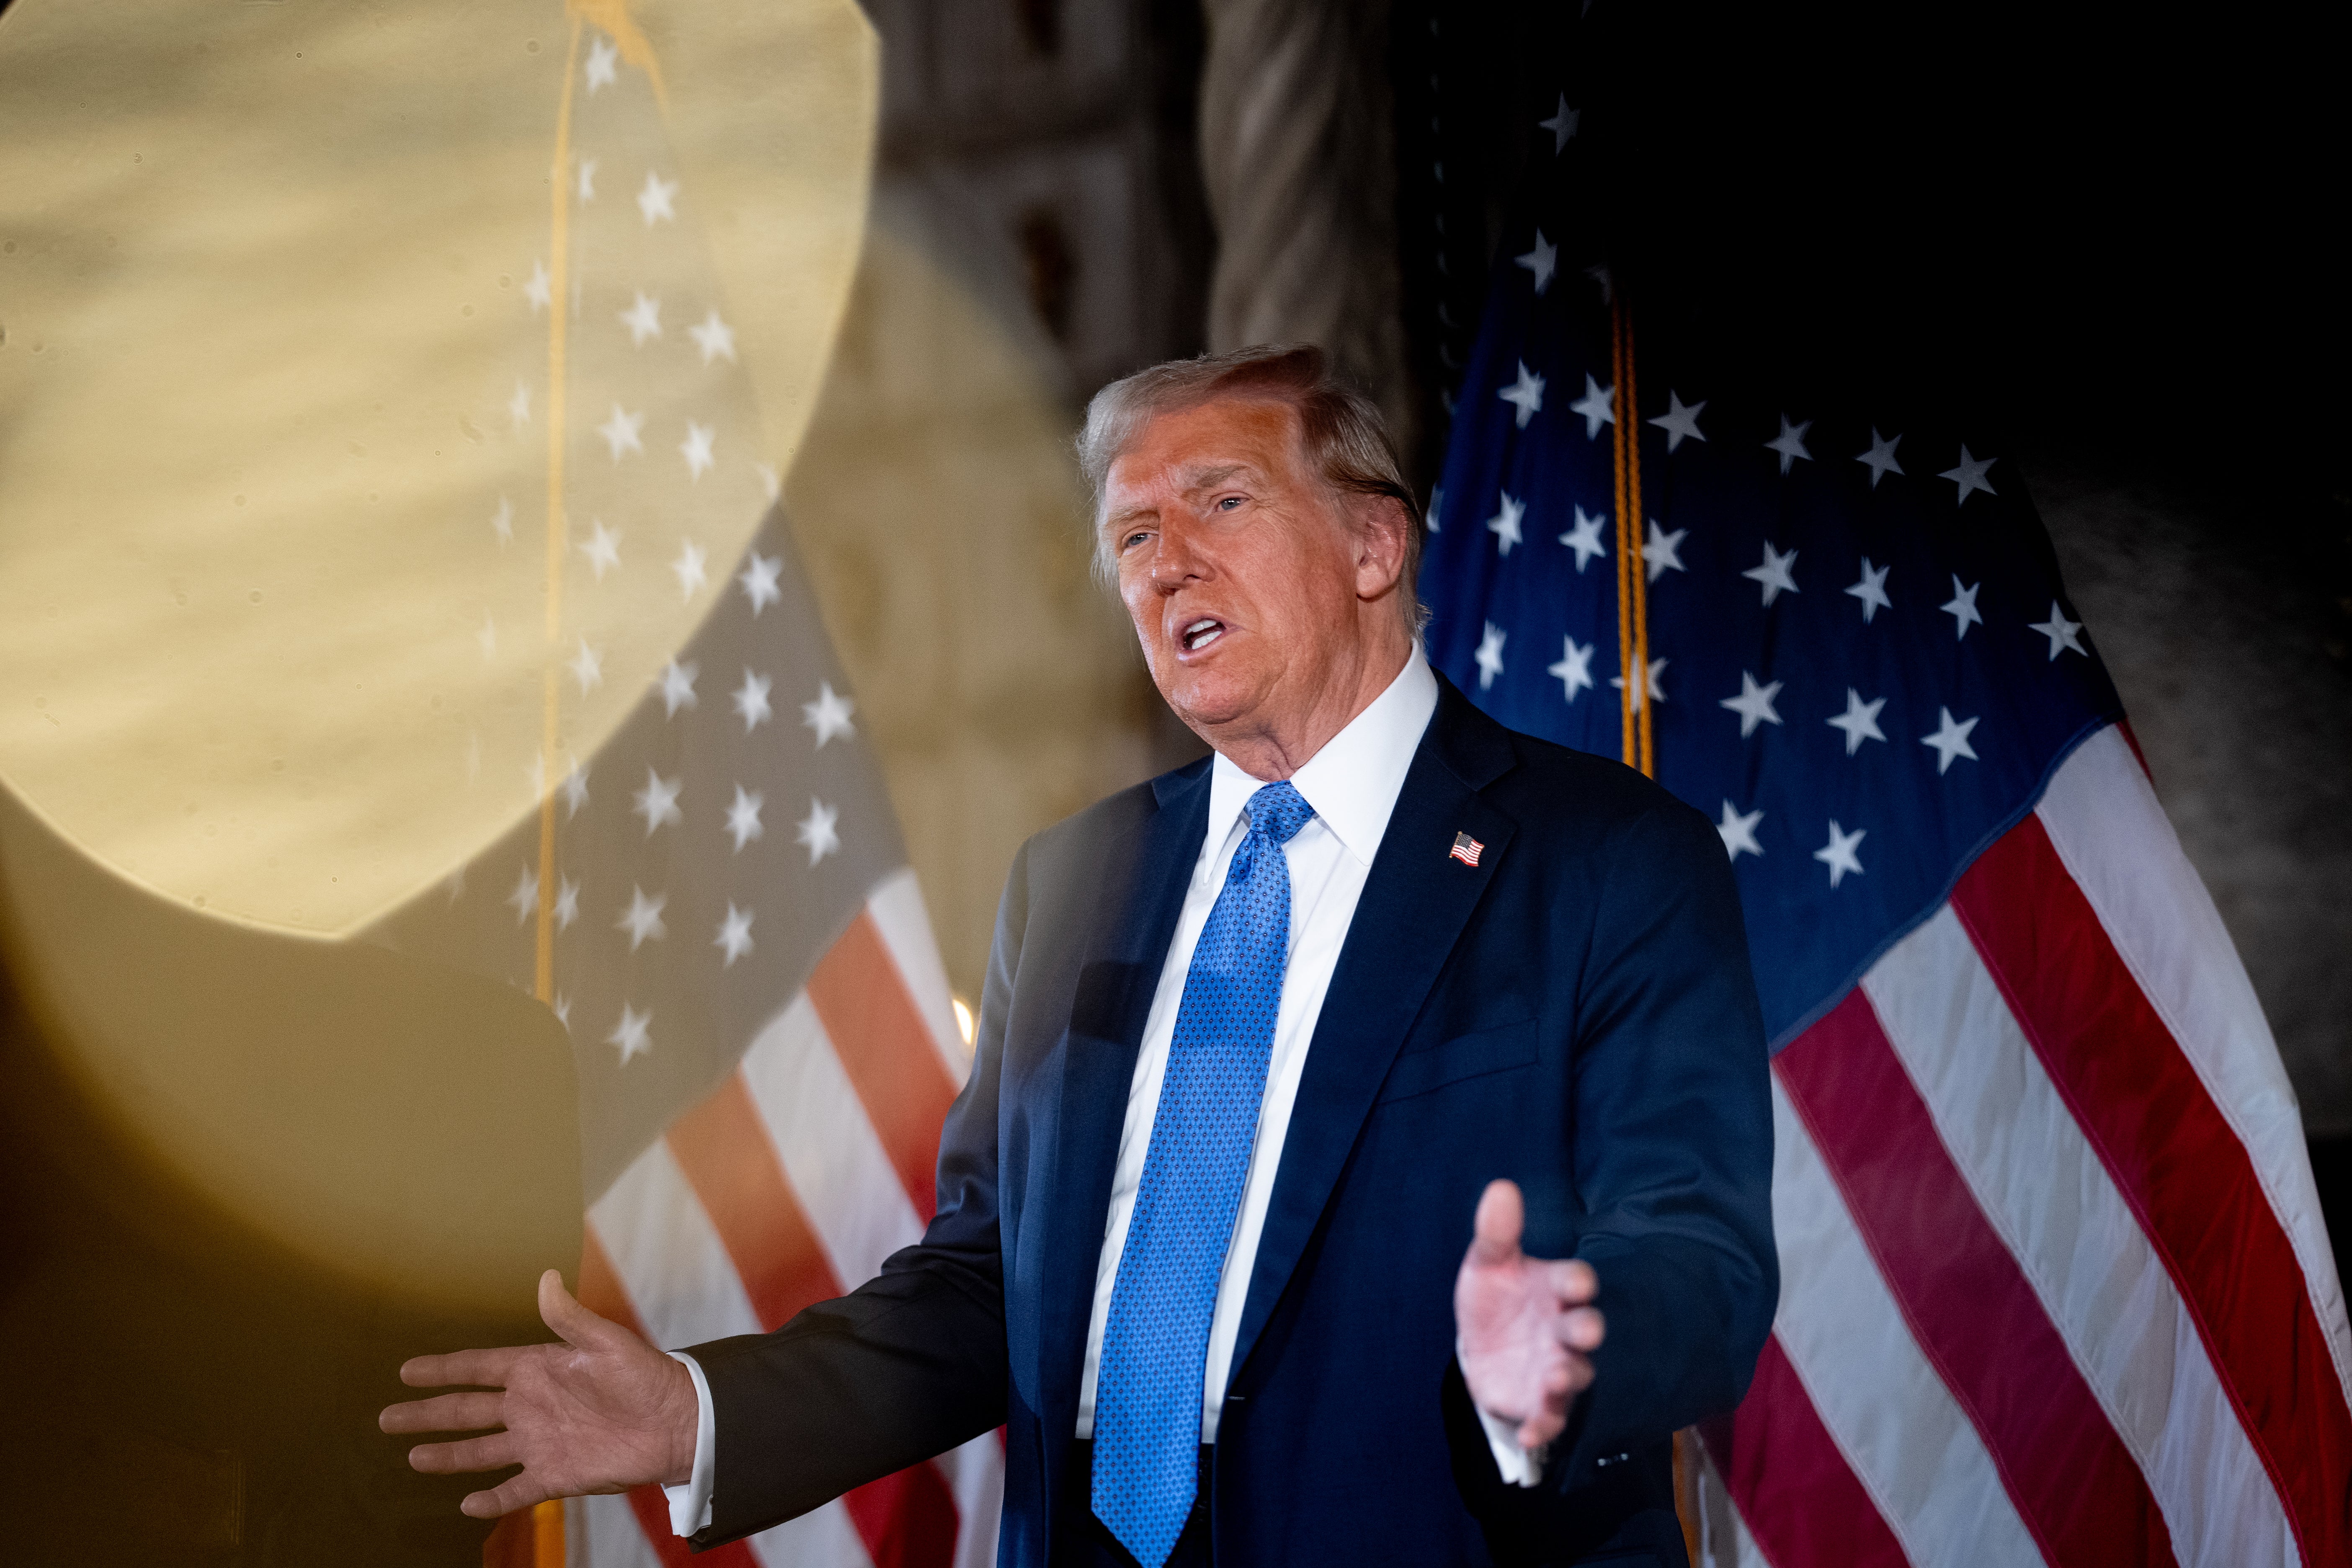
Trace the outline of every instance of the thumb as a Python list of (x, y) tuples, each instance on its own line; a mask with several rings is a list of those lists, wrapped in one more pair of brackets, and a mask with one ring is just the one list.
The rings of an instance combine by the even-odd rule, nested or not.
[(1470, 1261), (1477, 1265), (1496, 1266), (1508, 1263), (1518, 1255), (1524, 1218), (1523, 1196), (1514, 1182), (1499, 1178), (1487, 1184), (1476, 1208)]
[(538, 1304), (542, 1321), (567, 1343), (576, 1350), (598, 1350), (609, 1342), (614, 1324), (580, 1303), (565, 1288), (559, 1271), (551, 1268), (543, 1272), (539, 1281)]

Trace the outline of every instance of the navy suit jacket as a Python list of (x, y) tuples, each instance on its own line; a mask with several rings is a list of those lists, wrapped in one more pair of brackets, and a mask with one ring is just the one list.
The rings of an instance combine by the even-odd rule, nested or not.
[[(1672, 1432), (1733, 1406), (1748, 1384), (1776, 1306), (1767, 1058), (1734, 882), (1712, 823), (1630, 769), (1502, 729), (1446, 684), (1410, 768), (1317, 1022), (1249, 1287), (1213, 1457), (1212, 1536), (1219, 1564), (1683, 1561), (1670, 1480)], [(706, 1546), (755, 1531), (1004, 1424), (1003, 1564), (1078, 1561), (1089, 1501), (1071, 1457), (1085, 1341), (1124, 1110), (1147, 1015), (1206, 826), (1206, 759), (1105, 800), (1025, 844), (1008, 876), (980, 1016), (974, 1068), (943, 1133), (936, 1220), (871, 1283), (767, 1333), (698, 1347), (716, 1410), (716, 1480)], [(1454, 1363), (1453, 1284), (1486, 1184), (1511, 1177), (1526, 1193), (1528, 1252), (1587, 1258), (1598, 1272), (1608, 1337), (1538, 1488), (1502, 1485)], [(1475, 868), (1448, 856), (1458, 831), (1484, 843)]]

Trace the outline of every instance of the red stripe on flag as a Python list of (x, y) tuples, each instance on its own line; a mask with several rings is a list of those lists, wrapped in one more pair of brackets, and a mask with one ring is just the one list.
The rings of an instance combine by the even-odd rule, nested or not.
[(808, 1306), (841, 1295), (840, 1287), (791, 1186), (739, 1069), (705, 1100), (678, 1117), (667, 1134), (670, 1149), (725, 1247), (761, 1325), (771, 1331)]
[(868, 911), (863, 910), (824, 957), (807, 984), (807, 993), (916, 1212), (927, 1226), (936, 1211), (936, 1164), (943, 1121), (958, 1090)]
[(952, 1562), (959, 1526), (958, 1508), (939, 1469), (925, 1462), (873, 1481), (846, 1494), (843, 1500), (876, 1568), (944, 1568)]
[(2013, 1255), (1983, 1215), (1864, 993), (1857, 988), (1775, 1058), (1773, 1068), (1829, 1167), (1860, 1233), (1919, 1345), (1979, 1431), (2024, 1523), (2053, 1563), (2174, 1563), (2168, 1528), (2137, 1463), (2121, 1441)]
[[(627, 1298), (617, 1273), (592, 1226), (585, 1229), (576, 1299), (590, 1310), (644, 1336), (643, 1327)], [(694, 1557), (686, 1541), (672, 1532), (666, 1495), (657, 1486), (632, 1488), (626, 1498), (648, 1543), (667, 1568), (684, 1568)], [(701, 1553), (700, 1562), (711, 1568), (760, 1568), (747, 1544), (736, 1541)]]
[[(797, 1200), (739, 1069), (712, 1094), (672, 1123), (669, 1146), (740, 1276), (757, 1316), (771, 1331), (808, 1306), (840, 1296), (840, 1287)], [(938, 1469), (925, 1462), (854, 1489), (843, 1500), (876, 1568), (946, 1568), (952, 1561), (959, 1526), (956, 1504)]]
[(1773, 1568), (1910, 1568), (1901, 1544), (1823, 1425), (1776, 1334), (1768, 1338), (1747, 1397), (1729, 1419), (1709, 1423), (1701, 1434), (1749, 1532)]
[(1979, 857), (1955, 889), (1951, 903), (2051, 1077), (2173, 1277), (2246, 1429), (2279, 1491), (2305, 1563), (2352, 1563), (2352, 1421), (2298, 1262), (2242, 1145), (2121, 957), (2036, 816), (2029, 816)]

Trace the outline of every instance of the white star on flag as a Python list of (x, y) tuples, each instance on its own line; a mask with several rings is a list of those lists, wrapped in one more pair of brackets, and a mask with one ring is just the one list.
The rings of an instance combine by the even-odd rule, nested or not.
[(551, 1009), (557, 1016), (560, 1022), (568, 1031), (571, 1003), (568, 994), (558, 992), (553, 1002)]
[(721, 319), (717, 310), (712, 308), (702, 323), (689, 327), (688, 331), (701, 353), (702, 362), (706, 366), (721, 355), (730, 363), (736, 363), (733, 329)]
[(1943, 775), (1955, 757), (1979, 758), (1970, 744), (1969, 734), (1979, 720), (1974, 717), (1963, 721), (1956, 721), (1947, 707), (1939, 707), (1939, 728), (1936, 732), (1921, 738), (1921, 743), (1937, 751), (1938, 754), (1938, 775)]
[(524, 771), (530, 783), (531, 795), (535, 800), (546, 795), (546, 759), (542, 754), (535, 756)]
[(1902, 475), (1905, 471), (1896, 459), (1895, 451), (1903, 437), (1899, 434), (1891, 438), (1882, 438), (1874, 425), (1871, 431), (1871, 447), (1869, 451), (1857, 456), (1856, 460), (1871, 468), (1871, 487), (1874, 489), (1886, 472)]
[(1975, 459), (1971, 456), (1965, 443), (1960, 446), (1959, 461), (1954, 468), (1945, 470), (1937, 476), (1954, 481), (1958, 488), (1956, 504), (1964, 505), (1972, 491), (1979, 490), (1990, 497), (1997, 493), (1984, 477), (1997, 458)]
[(813, 868), (828, 854), (840, 849), (840, 842), (835, 827), (839, 811), (812, 795), (810, 815), (797, 825), (796, 842), (809, 849), (809, 865)]
[(1585, 417), (1588, 439), (1595, 439), (1602, 424), (1616, 424), (1616, 416), (1613, 405), (1613, 387), (1602, 388), (1588, 372), (1585, 377), (1585, 391), (1583, 396), (1569, 405), (1571, 412), (1580, 414)]
[(682, 822), (682, 812), (677, 802), (682, 791), (682, 776), (665, 780), (649, 765), (646, 788), (633, 794), (633, 812), (646, 819), (647, 838), (664, 825), (677, 826)]
[(1762, 857), (1763, 851), (1755, 836), (1755, 829), (1765, 814), (1760, 808), (1743, 815), (1736, 812), (1732, 803), (1727, 798), (1723, 801), (1721, 818), (1717, 826), (1729, 858), (1735, 862), (1740, 853), (1745, 852)]
[(629, 330), (634, 346), (641, 348), (647, 340), (662, 338), (663, 330), (659, 318), (660, 304), (657, 297), (649, 297), (640, 289), (635, 292), (635, 301), (630, 309), (617, 313), (616, 319)]
[(607, 441), (614, 461), (617, 463), (625, 451), (643, 452), (640, 432), (646, 415), (642, 412), (630, 414), (617, 401), (613, 405), (611, 416), (604, 424), (596, 427), (596, 432)]
[(537, 910), (540, 879), (536, 869), (527, 864), (521, 868), (515, 887), (505, 901), (515, 909), (518, 924), (527, 921)]
[(568, 666), (583, 697), (602, 682), (601, 655), (582, 638), (579, 643), (577, 652)]
[(576, 546), (587, 558), (596, 581), (601, 582), (606, 571), (619, 565), (618, 543), (620, 536), (616, 531), (610, 530), (599, 520), (593, 520), (591, 541)]
[(1743, 739), (1750, 736), (1760, 723), (1783, 724), (1773, 701), (1785, 684), (1777, 680), (1768, 685), (1759, 685), (1749, 672), (1742, 670), (1742, 689), (1739, 696), (1719, 700), (1719, 706), (1738, 714), (1742, 720), (1740, 732)]
[(735, 787), (734, 798), (727, 812), (726, 831), (733, 837), (735, 852), (740, 854), (747, 843), (760, 839), (765, 831), (760, 817), (764, 797), (761, 792), (746, 791), (739, 783)]
[(1561, 659), (1548, 667), (1547, 673), (1563, 681), (1566, 701), (1572, 705), (1580, 690), (1593, 688), (1595, 682), (1591, 673), (1591, 662), (1597, 645), (1580, 645), (1571, 637), (1564, 637), (1564, 652)]
[[(1668, 700), (1663, 689), (1663, 677), (1669, 661), (1664, 657), (1649, 660), (1646, 683), (1648, 701), (1664, 705)], [(1644, 681), (1638, 673), (1633, 682), (1633, 697), (1638, 703), (1643, 699)], [(1624, 677), (1612, 677), (1610, 686), (1622, 692), (1626, 688)]]
[(1854, 851), (1866, 834), (1866, 830), (1857, 830), (1846, 835), (1834, 818), (1829, 821), (1829, 840), (1825, 847), (1813, 852), (1812, 858), (1824, 863), (1829, 868), (1831, 885), (1834, 889), (1846, 873), (1862, 875), (1864, 871)]
[(1538, 127), (1552, 132), (1555, 141), (1555, 156), (1564, 150), (1566, 142), (1577, 134), (1580, 111), (1569, 107), (1562, 93), (1559, 98), (1557, 109), (1553, 117), (1538, 122)]
[(1861, 601), (1866, 625), (1871, 623), (1877, 608), (1891, 607), (1891, 598), (1887, 595), (1885, 585), (1892, 566), (1874, 567), (1870, 558), (1864, 555), (1860, 562), (1861, 579), (1843, 592)]
[(1580, 575), (1591, 558), (1606, 555), (1607, 550), (1600, 535), (1600, 530), (1607, 520), (1606, 513), (1597, 516), (1588, 515), (1581, 507), (1574, 508), (1575, 521), (1570, 531), (1559, 536), (1559, 542), (1573, 551), (1576, 555), (1575, 566)]
[(1883, 742), (1886, 740), (1877, 722), (1877, 716), (1887, 700), (1881, 698), (1865, 703), (1855, 689), (1849, 687), (1847, 710), (1824, 721), (1844, 732), (1846, 755), (1853, 756), (1865, 739)]
[(743, 570), (736, 578), (751, 605), (755, 619), (767, 604), (778, 602), (782, 596), (778, 583), (782, 563), (781, 557), (763, 557), (755, 550), (750, 555)]
[(491, 520), (491, 525), (497, 537), (502, 544), (511, 542), (513, 538), (513, 509), (508, 497), (501, 493), (499, 505)]
[(1954, 597), (1939, 607), (1942, 612), (1953, 615), (1956, 622), (1956, 640), (1964, 640), (1969, 626), (1971, 623), (1982, 624), (1982, 616), (1977, 607), (1976, 601), (1981, 584), (1964, 586), (1955, 574), (1952, 578)]
[(772, 503), (780, 499), (782, 488), (781, 474), (772, 465), (763, 462), (755, 462), (753, 466), (761, 479), (766, 499)]
[(1670, 389), (1670, 406), (1666, 415), (1651, 418), (1647, 423), (1668, 432), (1668, 453), (1674, 453), (1685, 438), (1705, 442), (1706, 438), (1699, 428), (1697, 419), (1707, 405), (1706, 400), (1685, 406), (1676, 392)]
[(1812, 460), (1804, 441), (1812, 421), (1793, 423), (1783, 414), (1780, 416), (1780, 431), (1776, 438), (1764, 444), (1767, 448), (1780, 455), (1780, 473), (1785, 477), (1791, 471), (1793, 462), (1798, 459)]
[(746, 735), (751, 733), (759, 724), (773, 717), (770, 696), (772, 678), (757, 674), (746, 668), (742, 685), (732, 696), (732, 703), (736, 712), (744, 720)]
[(1678, 556), (1679, 544), (1687, 536), (1688, 529), (1679, 529), (1669, 534), (1662, 531), (1654, 520), (1648, 521), (1648, 542), (1643, 548), (1642, 554), (1647, 565), (1646, 579), (1654, 584), (1665, 570), (1686, 571)]
[(646, 940), (661, 940), (667, 936), (667, 927), (661, 917), (667, 900), (667, 893), (647, 896), (641, 888), (633, 885), (632, 898), (629, 909), (615, 921), (615, 929), (625, 931), (630, 934), (631, 952), (635, 952)]
[(625, 1002), (621, 1019), (605, 1042), (619, 1047), (621, 1063), (625, 1066), (636, 1056), (649, 1052), (652, 1047), (649, 1033), (651, 1012), (640, 1015)]
[(1440, 518), (1443, 514), (1444, 491), (1442, 487), (1434, 487), (1432, 491), (1431, 498), (1424, 519), (1425, 528), (1431, 532), (1440, 531)]
[(483, 658), (487, 660), (495, 658), (498, 647), (498, 634), (494, 617), (486, 615), (484, 625), (475, 633)]
[(725, 954), (723, 967), (730, 967), (737, 959), (752, 951), (754, 944), (750, 933), (754, 916), (754, 910), (738, 909), (730, 900), (728, 903), (725, 919), (719, 923), (713, 944), (722, 949)]
[(852, 717), (856, 705), (854, 701), (835, 693), (827, 680), (823, 680), (817, 699), (802, 705), (804, 726), (814, 732), (814, 747), (820, 750), (833, 738), (855, 734)]
[(584, 204), (593, 201), (596, 196), (594, 182), (599, 162), (594, 159), (582, 159), (577, 169), (576, 195), (578, 201)]
[(1502, 652), (1507, 634), (1489, 620), (1485, 623), (1481, 643), (1475, 656), (1475, 661), (1480, 672), (1479, 684), (1481, 691), (1490, 689), (1494, 679), (1505, 668)]
[(567, 807), (566, 819), (571, 821), (589, 801), (588, 774), (575, 761), (560, 785)]
[(1791, 569), (1799, 552), (1794, 550), (1780, 553), (1769, 540), (1763, 542), (1763, 560), (1759, 565), (1744, 571), (1739, 575), (1761, 584), (1761, 604), (1768, 608), (1781, 592), (1797, 593), (1801, 591), (1793, 579)]
[(698, 674), (698, 665), (691, 661), (682, 663), (674, 658), (667, 664), (660, 679), (659, 689), (665, 703), (666, 717), (674, 718), (681, 707), (691, 710), (698, 705), (694, 685)]
[(538, 259), (534, 261), (531, 276), (526, 280), (524, 292), (534, 314), (549, 308), (551, 302), (552, 280), (543, 259)]
[(1541, 410), (1546, 382), (1544, 378), (1530, 372), (1521, 360), (1517, 364), (1517, 378), (1512, 385), (1499, 390), (1496, 396), (1515, 405), (1517, 428), (1526, 429), (1534, 414)]
[(511, 427), (517, 431), (530, 422), (531, 396), (530, 386), (519, 379), (506, 406)]
[(698, 481), (703, 473), (714, 465), (712, 449), (715, 437), (714, 428), (689, 420), (687, 437), (678, 447), (689, 468), (691, 478)]
[(1549, 242), (1538, 227), (1535, 233), (1534, 245), (1530, 250), (1514, 258), (1517, 265), (1528, 268), (1533, 276), (1533, 291), (1539, 297), (1546, 291), (1557, 268), (1558, 247)]
[(635, 198), (646, 226), (650, 227), (657, 219), (674, 221), (676, 216), (672, 203), (678, 189), (677, 182), (663, 182), (656, 174), (648, 170), (646, 184)]
[(1486, 523), (1487, 531), (1496, 535), (1499, 542), (1499, 553), (1507, 558), (1513, 546), (1523, 542), (1520, 524), (1524, 512), (1524, 503), (1516, 500), (1507, 492), (1500, 492), (1500, 510)]
[(567, 931), (578, 917), (578, 902), (581, 889), (580, 885), (567, 876), (560, 878), (558, 893), (554, 904), (553, 914), (560, 930)]
[(2031, 624), (2030, 629), (2043, 635), (2049, 639), (2049, 659), (2054, 662), (2062, 651), (2070, 651), (2088, 657), (2078, 637), (2082, 624), (2069, 620), (2063, 616), (2058, 604), (2053, 599), (2047, 622)]
[(617, 50), (608, 38), (600, 37), (592, 41), (590, 54), (585, 65), (586, 91), (593, 96), (602, 87), (614, 84), (616, 80)]
[(707, 555), (702, 547), (691, 541), (682, 541), (678, 557), (670, 565), (670, 569), (678, 580), (683, 598), (690, 600), (695, 592), (707, 584), (706, 563)]

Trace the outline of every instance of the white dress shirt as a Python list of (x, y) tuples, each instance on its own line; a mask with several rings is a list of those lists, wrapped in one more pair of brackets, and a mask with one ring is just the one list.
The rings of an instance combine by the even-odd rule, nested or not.
[[(1357, 906), (1415, 752), (1437, 705), (1438, 685), (1418, 645), (1391, 685), (1294, 773), (1289, 782), (1316, 814), (1283, 847), (1291, 884), (1291, 924), (1286, 967), (1248, 1175), (1217, 1292), (1204, 1370), (1201, 1441), (1213, 1444), (1263, 1226), (1313, 1033)], [(1118, 1270), (1148, 1152), (1179, 1008), (1194, 950), (1247, 828), (1243, 809), (1263, 784), (1221, 754), (1213, 758), (1206, 831), (1150, 1007), (1130, 1086), (1097, 1265), (1078, 1400), (1076, 1436), (1091, 1438), (1101, 1344)], [(713, 1432), (708, 1387), (689, 1358), (681, 1356), (694, 1375), (701, 1414), (692, 1483), (668, 1489), (674, 1530), (685, 1535), (708, 1520)], [(1514, 1425), (1479, 1413), (1503, 1478), (1524, 1486), (1538, 1479), (1540, 1459), (1517, 1446)]]

